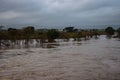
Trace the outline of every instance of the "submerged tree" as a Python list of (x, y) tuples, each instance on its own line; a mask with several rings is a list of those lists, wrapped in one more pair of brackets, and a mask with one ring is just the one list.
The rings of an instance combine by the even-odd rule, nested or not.
[(13, 43), (16, 39), (17, 33), (18, 32), (17, 29), (13, 28), (8, 28), (8, 32), (9, 38)]
[(2, 30), (3, 26), (0, 26), (0, 50), (1, 48), (3, 36), (3, 34)]
[(28, 45), (29, 41), (32, 37), (32, 34), (34, 34), (34, 30), (35, 31), (33, 26), (29, 26), (24, 28), (23, 29), (23, 33), (25, 41), (25, 43), (26, 47), (30, 47)]
[(117, 37), (120, 38), (120, 28), (118, 28), (117, 31)]
[(47, 34), (46, 34), (48, 30), (46, 29), (38, 29), (38, 31), (37, 29), (35, 33), (36, 37), (35, 38), (37, 42), (42, 43), (46, 42), (47, 36)]
[[(94, 29), (96, 30), (92, 29), (76, 29), (73, 27), (68, 27), (64, 28), (64, 30), (59, 31), (56, 29), (39, 29), (35, 30), (33, 26), (29, 26), (22, 28), (24, 29), (8, 28), (8, 30), (2, 30), (2, 26), (0, 26), (0, 46), (4, 44), (5, 45), (7, 44), (11, 46), (12, 44), (13, 48), (15, 45), (18, 49), (19, 46), (20, 48), (23, 47), (27, 47), (25, 48), (29, 47), (29, 43), (32, 44), (35, 39), (38, 43), (37, 45), (39, 46), (40, 45), (48, 40), (48, 42), (54, 42), (54, 40), (58, 38), (63, 39), (68, 41), (71, 38), (75, 38), (73, 39), (79, 41), (83, 39), (87, 40), (91, 38), (93, 37), (91, 36), (93, 36), (97, 37), (100, 33), (101, 35), (101, 31)], [(110, 35), (114, 34), (114, 29), (110, 27), (108, 27), (107, 29), (106, 27), (106, 33)], [(119, 32), (120, 32), (118, 28), (118, 34), (120, 34)], [(102, 32), (105, 32), (105, 31), (102, 30)], [(20, 45), (23, 44), (22, 46)]]
[(53, 39), (59, 38), (60, 34), (58, 30), (54, 29), (50, 29), (52, 30), (48, 30), (47, 34), (48, 42), (53, 42), (55, 40)]
[(107, 34), (108, 35), (114, 35), (115, 30), (111, 27), (107, 27), (105, 30), (105, 31)]

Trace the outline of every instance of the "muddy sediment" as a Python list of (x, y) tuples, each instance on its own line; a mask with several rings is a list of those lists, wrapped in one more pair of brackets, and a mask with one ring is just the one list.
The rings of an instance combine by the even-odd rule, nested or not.
[(113, 39), (109, 40), (105, 39), (100, 39), (96, 40), (92, 39), (94, 40), (82, 41), (80, 43), (76, 42), (65, 42), (58, 44), (60, 45), (54, 48), (38, 48), (22, 49), (18, 49), (4, 50), (0, 51), (0, 80), (120, 80), (120, 52), (120, 45), (119, 41)]

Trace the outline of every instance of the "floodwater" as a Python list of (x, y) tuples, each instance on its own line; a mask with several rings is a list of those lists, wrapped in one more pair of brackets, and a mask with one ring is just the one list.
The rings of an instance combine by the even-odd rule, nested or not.
[(98, 39), (94, 39), (83, 41), (76, 42), (71, 40), (69, 42), (65, 42), (51, 43), (54, 47), (50, 48), (35, 48), (21, 49), (17, 49), (1, 50), (0, 53), (0, 80), (120, 80), (120, 41), (117, 39), (106, 39), (105, 36), (102, 36)]

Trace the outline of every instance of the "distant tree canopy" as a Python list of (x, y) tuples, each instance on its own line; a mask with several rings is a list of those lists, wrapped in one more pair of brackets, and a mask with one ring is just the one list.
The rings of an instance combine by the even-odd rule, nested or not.
[(35, 30), (33, 26), (30, 26), (23, 28), (23, 32), (24, 30), (25, 34), (30, 35), (28, 34), (33, 34)]
[(107, 27), (105, 30), (105, 31), (107, 34), (108, 35), (114, 35), (115, 30), (111, 27)]
[(9, 35), (14, 36), (12, 35), (16, 35), (17, 31), (17, 29), (13, 28), (8, 28), (8, 31)]
[(77, 32), (78, 30), (79, 29), (74, 29), (74, 27), (66, 27), (65, 26), (64, 31), (69, 32)]

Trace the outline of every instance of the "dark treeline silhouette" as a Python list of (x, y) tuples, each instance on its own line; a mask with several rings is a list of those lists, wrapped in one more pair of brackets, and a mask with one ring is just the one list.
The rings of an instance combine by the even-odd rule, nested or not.
[(117, 35), (115, 36), (120, 38), (120, 28), (116, 30), (111, 27), (107, 27), (104, 31), (104, 29), (77, 29), (73, 27), (66, 27), (62, 30), (56, 29), (36, 29), (32, 26), (28, 26), (21, 29), (11, 28), (9, 28), (5, 30), (4, 31), (3, 26), (0, 26), (0, 49), (2, 49), (2, 47), (10, 48), (14, 48), (16, 45), (18, 48), (22, 48), (20, 47), (22, 44), (22, 47), (27, 48), (32, 44), (35, 42), (37, 42), (37, 46), (43, 45), (43, 43), (54, 42), (55, 42), (55, 39), (65, 39), (67, 41), (71, 38), (72, 38), (76, 41), (80, 41), (82, 39), (87, 40), (91, 38), (96, 38), (96, 39), (101, 35), (107, 35), (111, 36), (114, 35), (115, 31), (117, 34), (115, 34)]
[(110, 26), (106, 28), (105, 31), (105, 32), (107, 36), (107, 38), (114, 38), (112, 37), (116, 38), (120, 38), (120, 28), (119, 28), (115, 30), (112, 26), (111, 28)]

